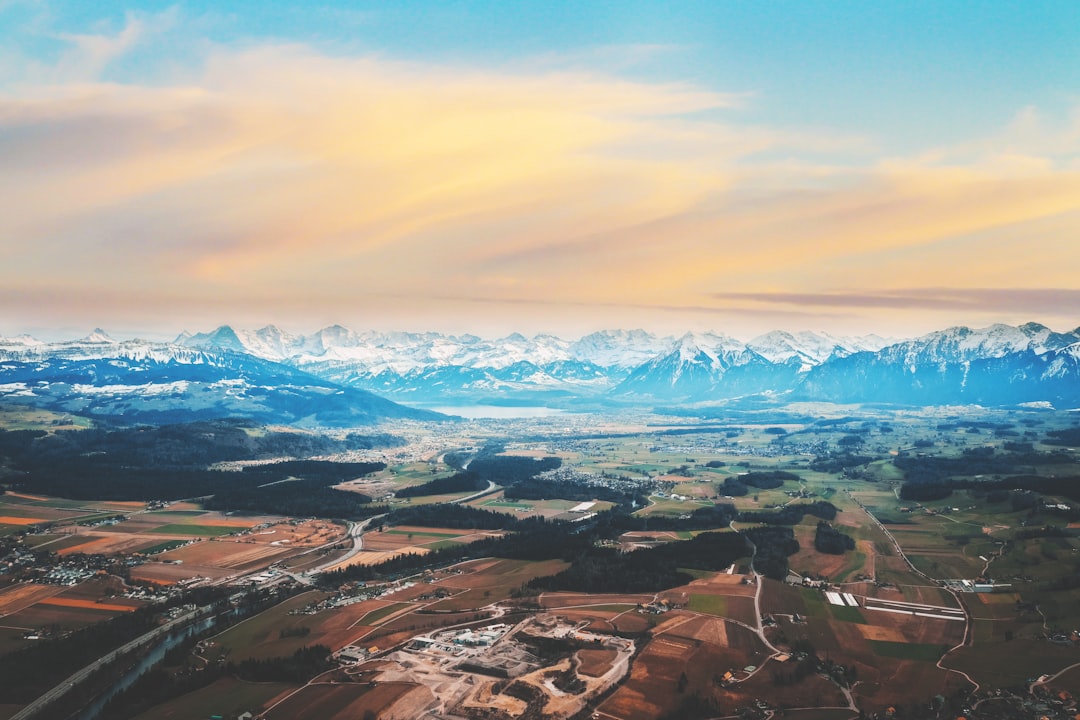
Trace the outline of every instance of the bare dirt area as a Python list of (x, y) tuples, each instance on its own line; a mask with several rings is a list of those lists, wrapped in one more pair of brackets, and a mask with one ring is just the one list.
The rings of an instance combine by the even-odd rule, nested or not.
[(618, 655), (617, 651), (605, 649), (583, 649), (578, 651), (577, 656), (580, 663), (579, 669), (579, 673), (592, 677), (601, 677), (610, 670)]
[(131, 568), (131, 579), (162, 585), (171, 585), (181, 581), (199, 577), (204, 577), (212, 579), (220, 579), (235, 573), (226, 569), (208, 566), (166, 564), (159, 562), (150, 562)]
[(684, 698), (694, 694), (712, 698), (726, 672), (739, 672), (745, 666), (762, 664), (769, 654), (753, 631), (718, 617), (712, 617), (675, 610), (653, 629), (651, 641), (636, 659), (629, 679), (599, 709), (603, 716), (625, 720), (644, 720), (675, 712)]
[(180, 561), (184, 564), (202, 565), (234, 570), (242, 572), (248, 569), (265, 566), (294, 553), (291, 549), (236, 541), (224, 541), (215, 539), (191, 544), (176, 550), (169, 551), (158, 556), (161, 561), (172, 562)]
[(351, 720), (364, 717), (376, 717), (382, 720), (414, 720), (432, 700), (432, 693), (428, 688), (414, 683), (398, 682), (377, 683), (373, 688), (366, 683), (318, 684), (308, 685), (266, 713), (267, 720)]
[(523, 620), (516, 625), (472, 623), (465, 627), (414, 636), (402, 648), (371, 663), (363, 663), (348, 670), (350, 675), (377, 683), (416, 682), (431, 688), (437, 701), (431, 711), (454, 716), (496, 710), (514, 716), (525, 714), (531, 717), (568, 718), (580, 711), (588, 700), (616, 683), (628, 670), (634, 647), (633, 641), (591, 634), (559, 616), (542, 614)]
[(161, 536), (155, 535), (140, 535), (118, 534), (99, 532), (90, 532), (80, 527), (78, 532), (71, 534), (83, 541), (58, 550), (57, 554), (63, 556), (74, 554), (95, 554), (108, 555), (132, 553), (148, 546), (162, 542)]
[(653, 602), (657, 596), (653, 594), (601, 594), (567, 593), (557, 592), (559, 593), (543, 593), (538, 600), (544, 608), (556, 609), (560, 608), (581, 607), (618, 604), (629, 605), (647, 604)]
[(497, 531), (464, 532), (460, 530), (403, 526), (397, 526), (381, 532), (375, 531), (365, 533), (363, 542), (366, 549), (377, 551), (388, 551), (412, 549), (428, 545), (451, 542), (464, 544), (489, 537), (501, 537), (504, 533)]
[(34, 583), (21, 583), (0, 590), (0, 616), (12, 615), (43, 600), (59, 594), (65, 589), (61, 586), (41, 585)]

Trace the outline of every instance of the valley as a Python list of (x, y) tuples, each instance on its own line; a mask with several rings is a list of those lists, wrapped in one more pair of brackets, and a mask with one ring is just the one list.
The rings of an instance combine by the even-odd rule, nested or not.
[[(81, 453), (92, 429), (68, 416), (8, 406), (0, 514), (3, 547), (1, 659), (31, 666), (37, 651), (139, 611), (154, 614), (178, 601), (220, 615), (229, 597), (237, 617), (193, 634), (154, 669), (154, 691), (141, 680), (109, 702), (108, 717), (190, 717), (194, 711), (274, 718), (300, 716), (302, 706), (322, 717), (528, 718), (791, 717), (937, 717), (943, 710), (970, 718), (1065, 717), (1078, 690), (1070, 668), (1080, 660), (1080, 500), (1074, 416), (1045, 409), (897, 408), (799, 403), (693, 416), (645, 411), (432, 422), (390, 420), (373, 433), (276, 429), (228, 420), (133, 431), (118, 428), (93, 438), (105, 456)], [(184, 469), (189, 481), (82, 485), (86, 497), (61, 497), (45, 456), (70, 475), (111, 473), (109, 456)], [(316, 498), (335, 511), (306, 516), (286, 511)], [(13, 718), (30, 696), (7, 693), (0, 711)], [(200, 472), (228, 491), (199, 497)], [(851, 542), (825, 546), (821, 525)], [(88, 698), (110, 681), (83, 680)]]

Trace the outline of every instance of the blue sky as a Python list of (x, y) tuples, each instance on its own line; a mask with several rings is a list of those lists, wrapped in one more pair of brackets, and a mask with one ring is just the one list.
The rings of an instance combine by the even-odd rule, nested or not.
[(515, 3), (51, 2), (0, 0), (0, 158), (0, 186), (6, 193), (0, 334), (87, 323), (134, 331), (273, 322), (308, 330), (323, 322), (474, 331), (583, 332), (602, 326), (644, 324), (659, 330), (714, 329), (745, 335), (774, 328), (905, 333), (956, 323), (1041, 320), (1063, 328), (1080, 324), (1074, 240), (1080, 230), (1080, 2), (849, 2)]

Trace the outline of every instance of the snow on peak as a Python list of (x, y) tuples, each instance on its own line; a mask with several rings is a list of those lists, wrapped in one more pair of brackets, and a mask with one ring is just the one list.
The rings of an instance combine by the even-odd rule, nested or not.
[(112, 338), (101, 328), (96, 328), (83, 338), (82, 338), (80, 342), (91, 343), (116, 343), (117, 341)]

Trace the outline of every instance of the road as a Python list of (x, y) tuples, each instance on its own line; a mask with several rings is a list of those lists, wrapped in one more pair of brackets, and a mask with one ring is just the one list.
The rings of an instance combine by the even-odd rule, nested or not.
[(372, 523), (386, 517), (388, 512), (368, 518), (361, 522), (349, 522), (347, 534), (352, 540), (353, 546), (343, 556), (327, 562), (304, 573), (291, 574), (301, 582), (310, 585), (312, 576), (346, 562), (362, 551), (363, 547), (363, 534)]
[[(372, 524), (386, 517), (388, 512), (365, 519), (361, 522), (348, 522), (347, 537), (351, 538), (353, 545), (344, 555), (302, 573), (287, 572), (284, 574), (305, 585), (312, 585), (314, 576), (320, 573), (345, 563), (361, 552), (363, 548), (363, 535)], [(488, 480), (488, 486), (480, 491), (452, 501), (458, 504), (467, 502), (490, 493), (497, 489), (496, 483)], [(340, 540), (309, 550), (309, 553), (339, 543)]]
[(488, 487), (482, 490), (467, 496), (451, 501), (454, 504), (459, 504), (467, 502), (492, 492), (498, 487), (495, 482), (488, 480)]
[(113, 661), (118, 657), (135, 649), (167, 633), (175, 627), (195, 618), (201, 610), (197, 609), (180, 616), (149, 632), (144, 634), (107, 654), (76, 672), (12, 716), (8, 720), (26, 720), (60, 698), (75, 686), (87, 679), (94, 672)]
[[(974, 686), (973, 693), (980, 689), (980, 684), (964, 671), (942, 665), (942, 661), (951, 653), (965, 646), (968, 642), (972, 627), (971, 617), (966, 606), (960, 599), (955, 591), (947, 588), (943, 588), (952, 595), (957, 604), (964, 613), (965, 624), (963, 637), (959, 644), (949, 649), (936, 663), (938, 668), (959, 674)], [(913, 573), (930, 581), (933, 585), (941, 587), (940, 581), (929, 576), (917, 568), (903, 551), (899, 543), (895, 538), (884, 526), (873, 513), (849, 493), (847, 493), (849, 498), (863, 511), (891, 543)]]

